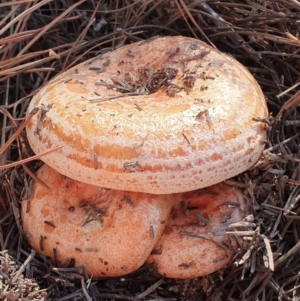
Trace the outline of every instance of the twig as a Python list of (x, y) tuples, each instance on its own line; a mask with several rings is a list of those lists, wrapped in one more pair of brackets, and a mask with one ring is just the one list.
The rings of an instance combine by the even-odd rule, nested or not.
[(139, 300), (143, 299), (144, 298), (148, 295), (155, 291), (163, 282), (164, 280), (162, 277), (161, 279), (157, 281), (157, 282), (152, 285), (146, 290), (144, 292), (137, 295), (136, 296), (135, 298)]
[(27, 265), (34, 257), (36, 253), (34, 250), (31, 250), (31, 253), (25, 261), (21, 266), (12, 279), (12, 283), (14, 283), (18, 280), (19, 276), (23, 273)]
[(3, 170), (14, 167), (30, 162), (34, 160), (40, 159), (42, 157), (48, 154), (58, 150), (62, 148), (64, 146), (59, 146), (54, 148), (37, 155), (35, 155), (31, 157), (9, 164), (5, 164), (7, 165), (0, 166), (0, 170)]
[(291, 256), (298, 252), (299, 252), (300, 246), (300, 241), (298, 241), (297, 244), (296, 244), (283, 255), (276, 260), (274, 264), (275, 269)]
[(89, 295), (87, 291), (87, 289), (86, 285), (83, 278), (82, 280), (81, 278), (81, 287), (84, 295), (87, 300), (88, 301), (92, 301), (92, 299)]
[[(8, 140), (4, 145), (4, 146), (0, 148), (0, 155), (4, 153), (5, 151), (16, 138), (22, 132), (26, 126), (31, 120), (38, 110), (37, 108), (34, 108), (30, 113), (26, 119), (24, 121), (19, 127), (16, 131)], [(1, 112), (1, 108), (0, 110)]]

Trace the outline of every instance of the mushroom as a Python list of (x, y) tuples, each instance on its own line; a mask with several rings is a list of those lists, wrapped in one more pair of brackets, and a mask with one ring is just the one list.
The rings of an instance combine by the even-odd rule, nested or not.
[(158, 273), (163, 276), (171, 278), (180, 278), (184, 279), (193, 278), (210, 274), (220, 269), (230, 262), (235, 252), (239, 245), (235, 238), (230, 236), (225, 233), (229, 226), (234, 223), (239, 222), (250, 212), (249, 201), (241, 191), (236, 188), (219, 182), (219, 184), (206, 188), (190, 192), (174, 195), (173, 208), (163, 233), (146, 262), (147, 263), (156, 263)]
[[(73, 180), (67, 180), (83, 187), (97, 186), (99, 190), (112, 198), (112, 210), (108, 206), (110, 202), (107, 197), (107, 220), (114, 211), (114, 196), (122, 199), (123, 191), (132, 191), (130, 198), (156, 199), (159, 205), (164, 198), (167, 207), (171, 194), (192, 191), (219, 183), (252, 167), (260, 157), (266, 137), (266, 131), (262, 119), (267, 118), (268, 113), (263, 93), (252, 75), (240, 64), (229, 56), (220, 52), (200, 41), (185, 37), (159, 37), (125, 46), (103, 54), (78, 65), (60, 74), (44, 86), (32, 99), (27, 112), (38, 107), (38, 113), (31, 118), (26, 129), (28, 140), (34, 152), (40, 154), (50, 149), (57, 149), (44, 155), (40, 158), (53, 169)], [(43, 247), (50, 237), (43, 232), (45, 227), (49, 230), (52, 226), (43, 224), (39, 231), (33, 222), (28, 222), (30, 211), (42, 212), (43, 207), (35, 207), (26, 214), (22, 211), (23, 223), (29, 235), (29, 242), (36, 249), (40, 249), (41, 237)], [(109, 276), (126, 273), (141, 264), (148, 256), (149, 249), (138, 251), (139, 239), (132, 237), (132, 241), (126, 240), (132, 247), (130, 258), (137, 256), (140, 262), (123, 269), (111, 268), (104, 273)], [(53, 185), (51, 193), (47, 194), (47, 200), (43, 206), (47, 206), (55, 224), (55, 210), (63, 209), (64, 199), (56, 197), (50, 211), (51, 195), (61, 195), (56, 193), (57, 185)], [(73, 228), (71, 213), (67, 212), (59, 218), (67, 223), (61, 228)], [(88, 256), (75, 262), (88, 263), (90, 273), (100, 277)], [(65, 256), (56, 255), (61, 259), (71, 255), (69, 244), (65, 246), (61, 240), (59, 250)], [(109, 245), (109, 238), (91, 242), (100, 246)], [(114, 255), (122, 247), (116, 243), (110, 249)], [(111, 226), (105, 227), (98, 221), (98, 230), (111, 231)], [(30, 203), (32, 208), (43, 201), (32, 199)], [(89, 203), (93, 206), (102, 200), (95, 197)], [(52, 256), (53, 244), (49, 244), (48, 256)], [(237, 210), (235, 217), (243, 218), (242, 211)], [(86, 226), (88, 235), (94, 222)], [(96, 266), (101, 257), (93, 257)], [(155, 242), (161, 228), (155, 232)], [(133, 219), (133, 214), (127, 221), (129, 225)], [(84, 198), (77, 199), (78, 207)], [(135, 252), (141, 252), (144, 256), (138, 257)], [(163, 197), (146, 195), (141, 193), (159, 195)], [(85, 215), (77, 209), (82, 219)], [(132, 261), (123, 257), (124, 263)], [(227, 251), (227, 258), (231, 258), (231, 253)], [(131, 214), (138, 213), (135, 207)], [(211, 216), (218, 216), (225, 210)], [(114, 235), (120, 237), (116, 229)], [(183, 263), (192, 262), (184, 259)], [(61, 232), (62, 238), (67, 235)], [(222, 264), (229, 262), (223, 259)]]
[(171, 195), (158, 195), (112, 190), (83, 183), (63, 176), (48, 166), (44, 165), (37, 171), (37, 176), (50, 187), (50, 191), (37, 181), (34, 186), (32, 198), (22, 202), (21, 212), (23, 227), (30, 245), (41, 254), (50, 257), (54, 262), (67, 263), (74, 259), (76, 265), (85, 265), (86, 272), (96, 278), (119, 276), (132, 272), (141, 266), (146, 260), (162, 232), (172, 206)]
[(61, 74), (44, 86), (33, 98), (29, 106), (28, 113), (37, 106), (40, 112), (31, 119), (27, 127), (27, 137), (34, 152), (39, 154), (56, 147), (64, 147), (41, 157), (44, 162), (59, 172), (73, 179), (91, 184), (113, 189), (136, 191), (157, 194), (178, 193), (197, 189), (215, 184), (234, 176), (250, 168), (259, 158), (263, 149), (266, 136), (264, 123), (252, 120), (258, 117), (267, 119), (267, 108), (261, 89), (251, 74), (240, 64), (228, 55), (219, 52), (201, 41), (176, 35), (175, 37), (161, 37), (131, 44), (106, 53), (74, 67)]

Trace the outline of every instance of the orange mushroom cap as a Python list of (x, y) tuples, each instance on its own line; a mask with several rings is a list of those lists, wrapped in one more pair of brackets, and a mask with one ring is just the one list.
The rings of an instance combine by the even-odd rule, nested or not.
[(40, 158), (57, 171), (76, 180), (108, 188), (160, 194), (189, 191), (217, 183), (245, 171), (257, 161), (263, 149), (266, 133), (263, 123), (252, 120), (256, 117), (266, 118), (268, 114), (264, 97), (259, 86), (251, 74), (240, 64), (228, 55), (219, 52), (201, 41), (185, 37), (163, 37), (128, 45), (102, 55), (72, 68), (56, 77), (42, 88), (33, 99), (28, 108), (29, 112), (37, 106), (40, 110), (27, 125), (27, 136), (33, 151), (38, 154), (58, 146), (64, 147)]
[(156, 263), (158, 273), (165, 277), (176, 278), (193, 278), (206, 275), (215, 272), (229, 263), (237, 249), (238, 244), (234, 237), (230, 237), (224, 233), (230, 224), (241, 221), (245, 217), (249, 211), (249, 201), (240, 190), (222, 183), (201, 190), (198, 190), (176, 195), (174, 201), (173, 208), (163, 233), (146, 262), (149, 263)]
[(111, 190), (75, 181), (60, 174), (45, 164), (37, 173), (38, 177), (52, 189), (47, 189), (39, 183), (34, 183), (33, 195), (31, 199), (22, 202), (21, 212), (23, 228), (28, 237), (29, 244), (39, 253), (61, 262), (71, 259), (75, 259), (75, 265), (86, 265), (86, 272), (95, 278), (119, 276), (132, 272), (141, 266), (147, 258), (161, 234), (172, 207), (171, 195), (157, 195)]

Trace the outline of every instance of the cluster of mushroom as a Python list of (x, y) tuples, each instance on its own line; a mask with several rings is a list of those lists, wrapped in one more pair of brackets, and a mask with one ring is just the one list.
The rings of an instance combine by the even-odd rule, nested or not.
[(249, 209), (249, 204), (242, 192), (221, 182), (250, 168), (259, 158), (263, 149), (266, 135), (263, 123), (252, 120), (256, 117), (267, 118), (267, 110), (264, 97), (257, 83), (249, 72), (232, 58), (195, 39), (178, 37), (159, 37), (125, 46), (97, 57), (72, 68), (56, 77), (41, 89), (31, 101), (28, 112), (37, 107), (39, 111), (31, 120), (26, 128), (28, 140), (35, 153), (39, 154), (56, 147), (61, 148), (42, 157), (45, 164), (36, 175), (51, 188), (46, 188), (40, 183), (35, 183), (32, 197), (22, 203), (22, 223), (30, 245), (40, 253), (61, 264), (73, 259), (76, 265), (85, 265), (87, 273), (95, 278), (119, 276), (132, 272), (145, 263), (156, 263), (158, 273), (164, 276), (178, 278), (191, 278), (212, 273), (227, 264), (231, 259), (236, 247), (229, 236), (217, 230), (244, 218)]

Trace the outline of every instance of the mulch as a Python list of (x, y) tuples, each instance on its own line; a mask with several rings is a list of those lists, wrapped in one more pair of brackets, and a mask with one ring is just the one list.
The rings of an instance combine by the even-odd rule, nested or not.
[[(298, 300), (300, 295), (300, 244), (299, 240), (300, 232), (300, 117), (300, 3), (296, 0), (228, 0), (224, 1), (178, 0), (101, 1), (85, 0), (76, 1), (34, 0), (21, 0), (9, 1), (1, 0), (0, 5), (0, 243), (0, 300), (135, 300), (169, 301), (174, 300), (232, 300), (252, 301), (257, 300)], [(267, 100), (270, 114), (268, 119), (263, 121), (268, 129), (268, 137), (265, 149), (259, 162), (252, 169), (227, 182), (242, 188), (253, 202), (253, 216), (248, 217), (248, 226), (239, 238), (243, 245), (229, 266), (209, 276), (188, 280), (165, 279), (157, 275), (153, 265), (142, 267), (132, 274), (113, 279), (93, 280), (86, 275), (83, 267), (64, 268), (52, 265), (48, 260), (31, 250), (24, 239), (19, 210), (21, 201), (30, 195), (35, 171), (40, 165), (38, 158), (32, 159), (33, 154), (28, 144), (24, 130), (28, 120), (24, 117), (29, 101), (38, 89), (58, 73), (105, 51), (136, 41), (148, 39), (158, 35), (181, 35), (197, 38), (236, 58), (252, 73), (260, 85)]]

